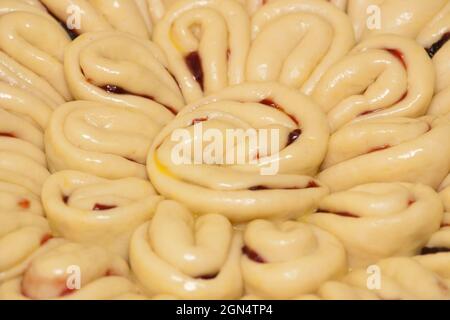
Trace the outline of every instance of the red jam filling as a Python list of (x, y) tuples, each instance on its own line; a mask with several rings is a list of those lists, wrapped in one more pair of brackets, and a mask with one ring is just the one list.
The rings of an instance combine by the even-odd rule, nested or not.
[(108, 205), (96, 203), (93, 207), (92, 211), (105, 211), (110, 210), (118, 207), (115, 205)]
[(450, 248), (444, 247), (423, 247), (421, 251), (421, 255), (435, 254), (440, 253), (445, 253), (450, 252)]
[(390, 145), (383, 145), (381, 146), (375, 147), (369, 150), (368, 153), (371, 153), (379, 151), (385, 150), (391, 147)]
[(50, 234), (45, 234), (41, 239), (40, 244), (43, 245), (47, 243), (47, 242), (53, 238), (54, 237)]
[[(160, 102), (156, 101), (154, 97), (135, 93), (128, 91), (122, 87), (111, 84), (107, 84), (103, 86), (99, 86), (99, 88), (109, 93), (118, 94), (126, 94), (138, 96), (147, 99), (151, 100), (158, 103), (164, 107), (174, 115), (177, 115), (177, 110), (170, 106), (164, 104)], [(94, 82), (90, 79), (86, 79), (89, 83), (93, 83)], [(82, 73), (84, 74), (83, 70)]]
[(430, 57), (431, 58), (433, 58), (436, 53), (450, 40), (450, 32), (446, 32), (441, 38), (441, 39), (436, 42), (430, 47), (425, 49)]
[(272, 107), (281, 111), (291, 118), (292, 121), (297, 125), (299, 125), (299, 122), (296, 118), (296, 117), (286, 112), (283, 107), (282, 107), (272, 100), (270, 99), (264, 99), (259, 102), (259, 103), (267, 106)]
[(66, 23), (58, 18), (52, 11), (50, 11), (48, 7), (41, 1), (39, 1), (45, 8), (50, 16), (52, 16), (61, 26), (64, 29), (71, 39), (72, 40), (76, 39), (79, 35), (76, 30), (77, 29), (69, 29)]
[(395, 57), (400, 61), (405, 69), (407, 69), (407, 66), (405, 61), (404, 54), (400, 51), (398, 49), (386, 48), (385, 50), (392, 54)]
[(321, 187), (314, 181), (312, 180), (308, 182), (308, 184), (304, 187), (294, 187), (276, 188), (272, 188), (267, 186), (261, 185), (254, 186), (249, 188), (248, 190), (252, 191), (271, 190), (298, 190), (303, 189), (316, 188)]
[(0, 136), (14, 138), (16, 138), (16, 135), (14, 133), (8, 132), (0, 132)]
[(218, 273), (214, 273), (216, 274), (204, 275), (200, 276), (195, 279), (207, 280), (210, 280), (215, 279), (218, 275)]
[(204, 118), (199, 118), (193, 119), (191, 125), (194, 125), (199, 123), (204, 122), (208, 120), (208, 117), (202, 117)]
[(22, 199), (18, 202), (18, 206), (23, 209), (29, 209), (31, 204), (29, 200), (27, 199)]
[(199, 84), (202, 90), (204, 90), (204, 77), (202, 65), (201, 58), (198, 52), (196, 51), (189, 53), (185, 58), (185, 62), (190, 71), (194, 78)]
[(320, 209), (318, 209), (318, 213), (330, 214), (337, 215), (343, 217), (355, 218), (359, 218), (360, 217), (349, 212), (332, 212), (328, 210)]
[(288, 146), (295, 142), (300, 136), (302, 134), (302, 130), (300, 129), (296, 129), (289, 133), (287, 144), (286, 146)]
[(242, 249), (242, 253), (248, 257), (251, 260), (258, 263), (266, 263), (266, 261), (255, 251), (251, 249), (247, 246), (244, 246)]

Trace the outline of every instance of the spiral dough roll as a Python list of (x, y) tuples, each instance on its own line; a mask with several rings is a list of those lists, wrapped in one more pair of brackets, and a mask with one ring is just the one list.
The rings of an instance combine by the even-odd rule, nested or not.
[(329, 122), (333, 132), (349, 122), (390, 117), (418, 117), (426, 113), (433, 94), (434, 76), (433, 66), (423, 48), (412, 40), (392, 35), (385, 35), (373, 37), (359, 44), (345, 57), (328, 69), (319, 82), (312, 95), (314, 99), (328, 115)]
[(450, 174), (444, 181), (439, 188), (440, 192), (440, 196), (442, 201), (444, 205), (445, 213), (443, 218), (441, 222), (440, 229), (433, 234), (430, 238), (427, 244), (422, 249), (422, 254), (427, 255), (431, 255), (436, 254), (436, 256), (440, 254), (449, 253), (450, 251)]
[[(324, 114), (308, 98), (297, 92), (274, 83), (266, 84), (247, 84), (233, 87), (186, 107), (178, 117), (162, 130), (154, 142), (148, 157), (147, 166), (149, 176), (156, 189), (165, 196), (181, 202), (195, 212), (204, 214), (212, 212), (223, 214), (234, 222), (248, 221), (255, 218), (281, 218), (298, 216), (314, 210), (319, 199), (327, 193), (327, 188), (313, 178), (325, 152), (328, 139), (328, 130)], [(246, 130), (260, 135), (259, 143), (255, 146), (243, 139), (230, 137), (229, 130), (234, 134), (238, 130), (244, 134)], [(210, 159), (207, 152), (209, 143), (202, 133), (213, 133), (217, 136), (216, 145), (223, 145), (212, 153), (222, 157)], [(176, 159), (181, 137), (181, 144), (189, 148), (189, 155), (185, 154), (181, 162)], [(203, 152), (198, 152), (196, 141), (200, 141)], [(243, 153), (246, 158), (239, 161), (238, 155)], [(199, 154), (204, 157), (198, 161)], [(265, 139), (260, 133), (266, 133)], [(272, 133), (278, 133), (278, 138)], [(180, 132), (184, 133), (177, 138)]]
[(114, 179), (129, 177), (137, 177), (146, 178), (145, 162), (152, 141), (161, 128), (162, 124), (152, 117), (150, 112), (145, 113), (132, 109), (85, 101), (76, 101), (60, 106), (52, 115), (45, 137), (45, 143), (49, 167), (53, 172), (68, 169), (78, 170), (106, 178)]
[(42, 100), (27, 91), (9, 85), (4, 82), (0, 82), (0, 136), (13, 137), (29, 142), (38, 148), (44, 150), (44, 132), (48, 124), (53, 108)]
[(435, 96), (432, 101), (429, 112), (431, 114), (444, 114), (450, 112), (449, 102), (450, 98), (450, 42), (448, 42), (450, 39), (450, 3), (448, 3), (422, 30), (416, 40), (425, 48), (432, 60), (435, 70), (436, 75), (435, 88)]
[(159, 206), (152, 220), (138, 228), (132, 238), (130, 248), (130, 261), (132, 269), (139, 281), (144, 287), (148, 295), (161, 294), (173, 295), (185, 299), (236, 299), (242, 295), (243, 287), (239, 262), (242, 240), (240, 236), (233, 228), (230, 222), (223, 216), (215, 214), (208, 214), (197, 218), (189, 211), (177, 202), (171, 201), (164, 201)]
[(294, 88), (300, 88), (305, 94), (310, 94), (326, 70), (335, 62), (344, 56), (354, 44), (353, 32), (350, 21), (346, 15), (334, 6), (324, 1), (308, 0), (280, 0), (263, 6), (252, 18), (252, 44), (250, 49), (246, 71), (247, 79), (251, 81), (277, 81)]
[(447, 268), (450, 261), (448, 254), (446, 260), (439, 266), (432, 266), (426, 261), (422, 260), (420, 256), (414, 257), (394, 257), (382, 260), (375, 264), (377, 273), (380, 277), (379, 282), (374, 278), (369, 277), (374, 274), (369, 273), (367, 269), (358, 269), (352, 272), (344, 278), (344, 282), (355, 288), (367, 291), (376, 295), (378, 299), (385, 300), (391, 300), (442, 299), (446, 300), (450, 299), (450, 280), (439, 269)]
[(323, 165), (324, 170), (318, 175), (319, 180), (323, 182), (335, 191), (343, 190), (362, 184), (376, 182), (391, 182), (402, 181), (427, 184), (434, 188), (438, 187), (449, 171), (450, 148), (447, 140), (450, 134), (450, 124), (446, 121), (434, 121), (426, 117), (421, 119), (398, 118), (369, 120), (345, 126), (331, 136), (328, 152)]
[(155, 28), (153, 39), (164, 51), (168, 58), (170, 67), (179, 83), (187, 102), (192, 102), (206, 95), (216, 92), (230, 85), (238, 84), (244, 81), (244, 72), (250, 39), (249, 18), (243, 7), (234, 0), (207, 0), (203, 1), (189, 0), (181, 0), (172, 5)]
[(348, 0), (347, 12), (352, 21), (354, 28), (357, 40), (366, 39), (377, 34), (396, 34), (404, 37), (415, 38), (420, 32), (435, 16), (447, 4), (448, 0), (429, 0), (425, 1), (395, 0)]
[[(63, 66), (64, 49), (70, 42), (70, 38), (62, 27), (48, 15), (34, 13), (23, 11), (15, 11), (0, 16), (0, 47), (3, 52), (34, 73), (45, 80), (67, 101), (72, 98), (65, 80)], [(45, 37), (41, 36), (45, 33)]]
[(423, 256), (407, 257), (393, 257), (382, 260), (373, 265), (368, 268), (356, 269), (339, 281), (328, 281), (320, 287), (316, 294), (304, 295), (296, 298), (302, 300), (428, 300), (449, 300), (450, 277), (448, 266), (450, 262), (450, 254), (448, 254), (438, 261), (431, 261)]
[[(263, 6), (272, 2), (278, 1), (280, 0), (237, 0), (242, 3), (249, 13), (251, 15), (253, 15), (257, 10)], [(345, 10), (347, 3), (348, 0), (320, 0), (323, 1), (330, 2), (340, 9)]]
[(83, 34), (70, 44), (65, 53), (65, 73), (70, 90), (76, 99), (95, 101), (142, 110), (149, 112), (155, 120), (163, 124), (170, 120), (184, 105), (184, 100), (175, 81), (167, 69), (167, 63), (163, 53), (156, 45), (149, 41), (137, 38), (128, 34), (116, 32), (96, 32)]
[(71, 32), (74, 38), (83, 33), (97, 31), (110, 31), (115, 30), (129, 33), (144, 39), (150, 37), (152, 28), (151, 22), (139, 3), (142, 0), (44, 0), (40, 0), (52, 16), (68, 28)]
[(6, 183), (17, 185), (24, 188), (38, 196), (40, 195), (42, 186), (49, 175), (47, 168), (45, 156), (43, 151), (26, 141), (14, 137), (4, 136), (0, 136), (0, 181)]
[(125, 261), (116, 256), (112, 255), (102, 248), (95, 246), (88, 246), (69, 242), (62, 239), (55, 239), (55, 246), (51, 249), (33, 259), (22, 276), (11, 280), (3, 284), (0, 288), (0, 299), (27, 300), (42, 300), (46, 299), (57, 300), (99, 300), (120, 299), (120, 297), (139, 293), (135, 285), (128, 278), (129, 270)]
[(133, 231), (152, 216), (160, 199), (149, 182), (136, 178), (126, 178), (119, 180), (108, 180), (76, 171), (61, 171), (51, 176), (45, 183), (42, 197), (47, 216), (54, 232), (67, 239), (81, 243), (101, 245), (122, 256), (127, 258), (129, 240)]
[(249, 223), (245, 230), (242, 263), (242, 270), (247, 293), (270, 299), (290, 299), (302, 294), (312, 293), (316, 291), (322, 283), (328, 280), (340, 277), (345, 273), (347, 268), (345, 250), (341, 243), (331, 234), (314, 226), (292, 221), (274, 223), (264, 220), (256, 220)]
[(348, 254), (350, 267), (364, 267), (381, 259), (394, 256), (416, 255), (428, 240), (432, 233), (438, 230), (443, 216), (443, 208), (437, 193), (428, 186), (402, 183), (374, 183), (355, 187), (345, 191), (334, 193), (322, 199), (319, 211), (308, 217), (309, 222), (335, 235), (344, 245)]
[(25, 270), (32, 259), (54, 245), (50, 245), (51, 231), (47, 222), (44, 218), (38, 215), (19, 212), (0, 212), (0, 283), (21, 275)]

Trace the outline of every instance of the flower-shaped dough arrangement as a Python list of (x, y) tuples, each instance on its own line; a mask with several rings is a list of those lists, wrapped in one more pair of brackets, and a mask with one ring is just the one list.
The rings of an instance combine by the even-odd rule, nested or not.
[(0, 0), (0, 300), (72, 300), (270, 299), (323, 300), (450, 299), (450, 1), (439, 0)]

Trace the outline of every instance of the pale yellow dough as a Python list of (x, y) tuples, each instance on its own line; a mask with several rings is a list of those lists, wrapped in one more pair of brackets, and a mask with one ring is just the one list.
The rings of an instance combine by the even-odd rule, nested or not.
[(63, 28), (54, 20), (48, 15), (37, 13), (22, 11), (15, 11), (0, 16), (0, 47), (3, 52), (16, 61), (50, 83), (53, 88), (67, 101), (72, 99), (64, 77), (63, 64), (64, 49), (70, 42), (70, 38)]
[(25, 270), (32, 259), (38, 255), (52, 247), (51, 241), (45, 242), (52, 234), (47, 221), (39, 215), (22, 212), (6, 212), (0, 211), (0, 283), (21, 275)]
[[(343, 246), (334, 236), (323, 230), (314, 226), (292, 221), (274, 223), (264, 220), (256, 220), (249, 223), (245, 229), (244, 238), (245, 248), (241, 263), (246, 292), (258, 296), (271, 299), (290, 299), (303, 294), (314, 293), (324, 281), (338, 278), (347, 272), (346, 254)], [(255, 254), (260, 260), (255, 260)]]
[(310, 94), (320, 79), (329, 67), (344, 56), (354, 46), (354, 37), (350, 21), (345, 14), (334, 6), (324, 1), (314, 0), (280, 0), (263, 6), (252, 18), (252, 42), (246, 69), (246, 78), (250, 81), (278, 81), (291, 87), (301, 89), (305, 94)]
[(45, 183), (42, 196), (43, 205), (53, 232), (67, 239), (81, 243), (100, 245), (127, 259), (130, 236), (136, 228), (152, 217), (158, 203), (162, 198), (157, 195), (149, 182), (136, 178), (126, 178), (118, 180), (108, 180), (80, 172), (72, 171), (61, 171), (51, 176)]
[(444, 251), (446, 249), (450, 251), (450, 174), (444, 181), (439, 188), (440, 192), (440, 196), (444, 206), (445, 213), (441, 223), (440, 229), (433, 234), (429, 239), (425, 247), (432, 250), (435, 249)]
[(450, 3), (448, 3), (422, 31), (417, 38), (417, 40), (423, 47), (428, 48), (432, 47), (435, 43), (443, 42), (446, 37), (447, 41), (440, 48), (437, 52), (433, 52), (434, 54), (432, 59), (434, 66), (436, 75), (435, 90), (435, 95), (429, 109), (429, 114), (444, 114), (450, 112), (450, 108), (449, 104), (450, 98), (450, 43), (448, 39), (450, 36)]
[(53, 172), (68, 169), (77, 170), (111, 179), (134, 177), (146, 178), (146, 171), (145, 164), (147, 155), (153, 140), (163, 126), (152, 115), (151, 110), (143, 109), (142, 111), (129, 108), (109, 105), (96, 102), (82, 101), (75, 101), (60, 106), (52, 115), (45, 137), (46, 152), (50, 170)]
[(11, 86), (4, 82), (0, 82), (0, 135), (14, 137), (28, 142), (42, 150), (44, 149), (44, 140), (43, 136), (53, 110), (52, 106), (47, 104), (42, 100), (27, 91)]
[[(235, 1), (225, 0), (206, 0), (202, 1), (190, 0), (180, 0), (170, 7), (163, 18), (155, 27), (153, 39), (163, 50), (167, 56), (170, 68), (175, 76), (181, 88), (187, 102), (193, 102), (204, 96), (218, 91), (230, 85), (242, 83), (245, 78), (245, 67), (250, 41), (250, 23), (248, 15), (243, 7)], [(186, 57), (191, 54), (197, 54), (199, 59), (203, 75), (203, 85), (197, 81), (186, 62)]]
[[(167, 69), (168, 65), (165, 56), (155, 44), (149, 41), (140, 39), (128, 34), (115, 32), (97, 32), (83, 34), (69, 45), (65, 53), (65, 75), (71, 92), (76, 99), (95, 101), (141, 110), (150, 114), (155, 122), (166, 124), (184, 105), (184, 100), (176, 83)], [(117, 87), (121, 92), (107, 91), (106, 86)]]
[[(357, 39), (360, 40), (376, 34), (395, 34), (411, 38), (416, 38), (421, 31), (439, 12), (448, 2), (448, 0), (348, 0), (347, 12), (352, 21)], [(375, 24), (375, 19), (379, 19), (379, 24)]]
[[(162, 195), (181, 202), (198, 214), (219, 213), (224, 215), (234, 222), (243, 222), (258, 218), (280, 219), (299, 216), (314, 210), (320, 198), (327, 194), (327, 188), (313, 178), (325, 154), (328, 138), (328, 129), (325, 117), (318, 107), (302, 94), (275, 83), (246, 84), (229, 88), (193, 104), (187, 106), (179, 116), (161, 131), (155, 139), (147, 160), (147, 168), (150, 179), (155, 187)], [(259, 155), (259, 163), (250, 163), (251, 157), (258, 157), (254, 150), (244, 163), (223, 164), (211, 163), (206, 159), (199, 164), (195, 164), (195, 156), (193, 152), (188, 162), (177, 163), (173, 157), (173, 152), (179, 142), (173, 140), (172, 135), (176, 130), (183, 129), (189, 132), (189, 140), (182, 142), (191, 148), (195, 139), (203, 139), (197, 132), (196, 119), (202, 119), (201, 125), (204, 133), (211, 129), (219, 129), (222, 134), (220, 140), (226, 146), (227, 129), (279, 130), (279, 148)], [(300, 130), (301, 134), (297, 140), (288, 143), (288, 136), (295, 130)], [(264, 175), (260, 174), (273, 162), (277, 163), (277, 169)], [(233, 149), (242, 150), (235, 138)], [(279, 107), (266, 105), (273, 103)], [(245, 153), (249, 154), (251, 150), (247, 149)], [(204, 147), (209, 143), (203, 141)]]
[(448, 121), (436, 121), (432, 122), (431, 118), (426, 117), (421, 119), (398, 118), (370, 120), (348, 125), (337, 131), (331, 136), (328, 152), (323, 165), (323, 171), (318, 175), (318, 179), (327, 185), (334, 191), (341, 191), (362, 184), (376, 182), (393, 182), (400, 181), (426, 184), (436, 189), (448, 173), (450, 168), (450, 146), (447, 141), (450, 134), (450, 126)]
[(152, 220), (138, 228), (132, 238), (130, 248), (130, 262), (133, 271), (148, 295), (163, 294), (170, 295), (186, 299), (237, 299), (243, 294), (243, 286), (240, 267), (240, 255), (242, 244), (241, 236), (224, 216), (213, 214), (209, 214), (197, 217), (177, 202), (171, 201), (164, 201), (159, 206)]
[[(13, 87), (20, 88), (42, 100), (42, 101), (50, 106), (55, 106), (63, 102), (64, 99), (53, 86), (46, 81), (50, 80), (54, 85), (57, 80), (61, 81), (59, 89), (66, 93), (64, 86), (65, 81), (61, 76), (59, 63), (56, 59), (61, 56), (62, 50), (55, 48), (54, 40), (63, 39), (59, 45), (66, 43), (67, 40), (58, 27), (38, 1), (0, 0), (0, 15), (2, 23), (3, 37), (0, 45), (4, 49), (0, 53), (0, 80)], [(40, 25), (44, 29), (39, 31), (56, 31), (55, 35), (50, 36), (49, 43), (44, 42), (40, 43), (35, 40), (41, 36), (35, 36), (36, 30), (30, 30), (31, 26), (26, 23), (30, 18), (34, 26)], [(40, 73), (43, 69), (40, 64), (35, 61), (42, 59), (46, 64), (43, 68), (53, 67), (54, 71), (51, 75), (47, 73), (44, 74)], [(9, 57), (11, 56), (19, 61), (19, 63)], [(2, 90), (7, 90), (4, 85), (2, 85)], [(41, 109), (44, 117), (46, 113)], [(21, 96), (22, 95), (16, 92), (17, 96)], [(34, 100), (35, 103), (42, 104)]]
[(0, 136), (0, 181), (3, 182), (17, 185), (24, 188), (38, 196), (40, 195), (42, 186), (49, 174), (47, 167), (45, 155), (43, 151), (31, 143), (17, 138)]
[(414, 118), (425, 114), (433, 95), (434, 83), (434, 72), (432, 63), (423, 48), (414, 41), (406, 38), (392, 35), (381, 35), (372, 37), (356, 46), (349, 54), (330, 67), (320, 80), (312, 94), (313, 99), (320, 105), (327, 114), (332, 131), (336, 130), (348, 123), (366, 120), (393, 117), (409, 117)]
[(106, 31), (115, 30), (132, 34), (141, 38), (150, 38), (152, 29), (152, 25), (145, 7), (140, 0), (40, 0), (53, 15), (57, 17), (63, 23), (69, 22), (69, 26), (79, 18), (79, 28), (75, 24), (73, 31), (78, 34), (96, 31)]
[[(439, 299), (446, 300), (450, 299), (449, 289), (450, 285), (450, 280), (448, 270), (448, 265), (450, 262), (450, 254), (447, 253), (438, 260), (431, 261), (428, 256), (405, 257), (394, 257), (382, 260), (374, 264), (380, 272), (380, 287), (369, 287), (368, 284), (373, 284), (370, 278), (374, 275), (366, 269), (358, 269), (350, 273), (339, 282), (329, 282), (325, 284), (319, 289), (318, 294), (315, 298), (330, 300), (352, 300), (356, 299), (371, 300), (434, 300)], [(309, 297), (300, 297), (304, 299)]]
[(428, 186), (402, 183), (376, 183), (358, 186), (348, 190), (334, 193), (321, 200), (319, 210), (306, 218), (308, 222), (324, 229), (336, 236), (345, 246), (351, 267), (365, 267), (382, 259), (394, 256), (411, 256), (417, 254), (426, 243), (432, 234), (439, 229), (443, 215), (443, 207), (437, 193)]
[(401, 300), (450, 299), (450, 0), (0, 0), (0, 300)]
[[(128, 279), (129, 270), (125, 261), (109, 253), (101, 247), (90, 245), (82, 245), (61, 239), (55, 239), (53, 248), (33, 259), (22, 276), (9, 281), (0, 286), (0, 299), (29, 300), (42, 300), (46, 299), (57, 300), (93, 300), (126, 299), (130, 295), (139, 296), (139, 289)], [(80, 274), (80, 289), (76, 288), (77, 283), (73, 278)], [(74, 272), (73, 265), (80, 269)]]

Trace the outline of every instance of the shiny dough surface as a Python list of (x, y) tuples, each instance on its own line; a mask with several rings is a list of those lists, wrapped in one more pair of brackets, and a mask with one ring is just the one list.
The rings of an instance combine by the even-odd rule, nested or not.
[(303, 300), (397, 300), (450, 299), (450, 0), (0, 0), (0, 300), (253, 300), (276, 299)]

